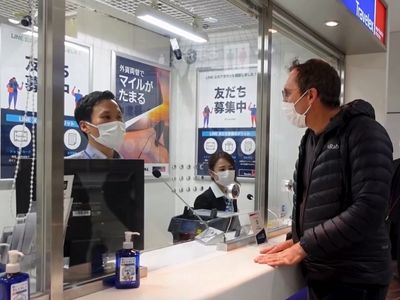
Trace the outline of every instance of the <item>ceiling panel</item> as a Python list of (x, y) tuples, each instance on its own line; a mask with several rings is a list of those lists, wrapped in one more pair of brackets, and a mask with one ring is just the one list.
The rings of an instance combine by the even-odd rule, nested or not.
[[(277, 5), (293, 16), (301, 23), (326, 40), (344, 53), (347, 54), (358, 54), (379, 52), (383, 52), (387, 49), (373, 35), (341, 2), (341, 0), (287, 0), (273, 0)], [(328, 27), (323, 24), (330, 20), (337, 20), (340, 24), (336, 27)]]
[[(210, 31), (217, 31), (222, 29), (237, 28), (250, 25), (256, 25), (258, 21), (255, 16), (245, 12), (230, 2), (225, 0), (158, 0), (158, 8), (169, 15), (187, 24), (193, 24), (194, 18), (198, 19), (198, 25)], [(134, 16), (136, 9), (139, 4), (151, 5), (152, 0), (66, 0), (66, 15), (73, 15), (79, 6), (86, 7), (95, 2), (111, 7), (120, 11)], [(8, 18), (17, 18), (27, 14), (29, 10), (28, 4), (28, 0), (1, 0), (0, 11), (0, 16)], [(206, 18), (211, 18), (217, 19), (217, 23), (208, 22)], [(106, 10), (104, 13), (107, 14)]]

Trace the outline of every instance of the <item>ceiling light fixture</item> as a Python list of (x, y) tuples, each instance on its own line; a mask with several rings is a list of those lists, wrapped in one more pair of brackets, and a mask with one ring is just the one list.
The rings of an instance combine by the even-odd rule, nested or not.
[(329, 21), (325, 22), (325, 25), (329, 27), (335, 27), (339, 25), (339, 22), (331, 20), (332, 21)]
[(16, 24), (14, 25), (20, 24), (20, 21), (15, 19), (9, 18), (8, 21), (12, 24)]
[(157, 26), (157, 27), (190, 40), (199, 43), (203, 43), (208, 42), (208, 38), (207, 34), (199, 29), (193, 27), (183, 23), (173, 18), (168, 15), (150, 7), (142, 4), (137, 7), (136, 12), (136, 17), (153, 25)]
[(206, 22), (211, 23), (217, 23), (218, 21), (219, 20), (213, 17), (207, 17), (203, 20)]
[(267, 30), (272, 33), (277, 33), (277, 30), (275, 29), (271, 28)]

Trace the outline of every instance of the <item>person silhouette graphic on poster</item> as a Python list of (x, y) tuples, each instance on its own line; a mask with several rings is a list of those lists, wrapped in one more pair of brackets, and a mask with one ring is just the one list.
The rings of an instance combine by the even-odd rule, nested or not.
[(251, 127), (256, 127), (256, 121), (257, 109), (255, 104), (252, 105), (251, 101), (248, 107), (248, 109), (251, 113), (251, 125), (252, 123)]
[(76, 86), (74, 86), (71, 92), (71, 95), (73, 95), (75, 99), (75, 107), (78, 107), (82, 98), (83, 98), (83, 96), (80, 91), (80, 89), (77, 89), (77, 92), (75, 92)]
[(20, 84), (22, 85), (20, 87), (15, 77), (12, 77), (9, 81), (7, 85), (7, 91), (9, 95), (8, 102), (8, 109), (10, 109), (12, 102), (13, 104), (13, 108), (16, 109), (16, 105), (18, 96), (18, 90), (22, 90), (24, 83)]
[(203, 117), (203, 128), (208, 128), (209, 122), (209, 117), (212, 112), (212, 108), (211, 110), (208, 105), (206, 107), (205, 105), (203, 112), (202, 111)]

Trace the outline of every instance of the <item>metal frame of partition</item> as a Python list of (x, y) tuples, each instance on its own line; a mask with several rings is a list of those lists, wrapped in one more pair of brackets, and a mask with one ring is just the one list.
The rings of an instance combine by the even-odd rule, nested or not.
[(272, 38), (271, 33), (268, 29), (272, 27), (272, 7), (268, 0), (262, 10), (259, 20), (258, 66), (257, 95), (257, 108), (257, 118), (256, 143), (256, 167), (255, 200), (255, 209), (264, 213), (260, 216), (267, 222), (267, 217), (268, 201), (267, 197), (268, 193), (268, 183), (269, 179), (268, 172), (269, 166), (270, 114), (270, 103), (271, 65), (269, 62), (271, 58), (271, 44)]
[(63, 133), (63, 122), (64, 108), (58, 104), (58, 99), (64, 99), (64, 47), (65, 25), (65, 0), (44, 0), (38, 1), (39, 7), (38, 19), (39, 23), (38, 54), (38, 90), (37, 127), (38, 131), (37, 142), (37, 192), (38, 206), (38, 255), (41, 259), (41, 264), (37, 267), (38, 271), (37, 282), (38, 290), (43, 292), (52, 299), (63, 299), (63, 293), (63, 172)]

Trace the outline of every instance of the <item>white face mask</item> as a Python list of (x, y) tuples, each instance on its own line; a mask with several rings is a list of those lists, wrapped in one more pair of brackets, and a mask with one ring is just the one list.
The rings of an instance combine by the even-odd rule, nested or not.
[(281, 107), (287, 118), (290, 123), (295, 126), (301, 128), (305, 128), (306, 126), (306, 121), (305, 119), (307, 114), (311, 107), (311, 105), (308, 107), (306, 111), (302, 114), (298, 113), (295, 109), (295, 105), (304, 97), (309, 90), (306, 90), (294, 103), (290, 102), (282, 101)]
[(235, 170), (226, 170), (224, 171), (216, 172), (212, 172), (216, 175), (214, 178), (215, 182), (225, 187), (235, 182)]
[(92, 126), (97, 128), (99, 132), (99, 136), (95, 137), (91, 134), (90, 134), (95, 141), (107, 147), (115, 150), (119, 150), (123, 142), (124, 137), (125, 133), (125, 124), (120, 121), (114, 121), (96, 125), (92, 124), (88, 122), (87, 123)]

